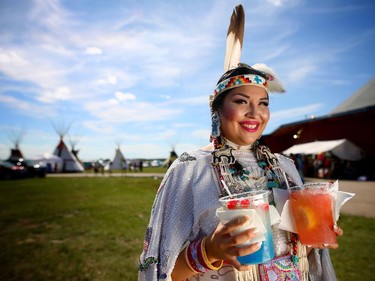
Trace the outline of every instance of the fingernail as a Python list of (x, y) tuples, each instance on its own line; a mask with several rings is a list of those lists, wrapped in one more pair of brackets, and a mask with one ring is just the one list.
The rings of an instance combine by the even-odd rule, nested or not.
[(262, 244), (262, 242), (258, 242), (254, 243), (256, 248), (260, 248)]
[(337, 225), (338, 224), (334, 224), (333, 226), (333, 230), (336, 231), (339, 229)]
[(256, 227), (252, 229), (254, 234), (257, 234), (259, 232), (259, 228)]
[(240, 217), (240, 223), (243, 223), (248, 221), (249, 219), (249, 217), (247, 216), (244, 216)]
[(237, 222), (240, 224), (245, 222), (246, 221), (246, 217), (242, 216), (242, 217), (237, 218)]

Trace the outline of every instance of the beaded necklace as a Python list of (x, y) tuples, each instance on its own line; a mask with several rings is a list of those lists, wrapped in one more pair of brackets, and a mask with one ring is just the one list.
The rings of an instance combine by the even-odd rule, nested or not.
[[(285, 177), (284, 176), (277, 159), (265, 145), (260, 145), (258, 140), (252, 146), (239, 146), (229, 141), (222, 137), (218, 137), (213, 140), (214, 146), (213, 159), (212, 163), (218, 172), (222, 186), (227, 185), (232, 190), (236, 192), (243, 192), (253, 190), (264, 189), (281, 188), (286, 189)], [(251, 150), (254, 154), (257, 160), (257, 166), (264, 172), (262, 173), (255, 169), (246, 169), (241, 163), (237, 161), (232, 152), (237, 149), (238, 150)], [(224, 194), (229, 195), (223, 188)]]

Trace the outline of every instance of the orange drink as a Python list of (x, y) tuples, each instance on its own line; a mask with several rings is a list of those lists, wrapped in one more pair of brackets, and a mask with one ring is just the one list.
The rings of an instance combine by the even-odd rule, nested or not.
[(337, 244), (337, 238), (333, 228), (334, 223), (333, 218), (333, 199), (330, 191), (325, 188), (326, 184), (309, 184), (314, 187), (308, 187), (302, 190), (295, 190), (291, 192), (290, 205), (295, 224), (296, 229), (299, 235), (301, 243), (304, 245), (327, 244)]

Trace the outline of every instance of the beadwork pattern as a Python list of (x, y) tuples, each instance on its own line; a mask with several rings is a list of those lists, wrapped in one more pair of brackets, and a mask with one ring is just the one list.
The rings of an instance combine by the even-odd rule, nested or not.
[(250, 74), (243, 74), (245, 75), (240, 75), (231, 77), (219, 83), (216, 87), (214, 94), (215, 97), (219, 95), (221, 93), (229, 89), (231, 89), (240, 86), (246, 85), (250, 85), (259, 86), (265, 88), (266, 91), (267, 89), (267, 80), (262, 77), (258, 75)]

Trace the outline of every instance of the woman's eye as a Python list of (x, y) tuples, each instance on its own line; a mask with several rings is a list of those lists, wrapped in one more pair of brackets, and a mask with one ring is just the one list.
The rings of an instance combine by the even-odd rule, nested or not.
[(246, 100), (240, 99), (239, 100), (235, 100), (235, 103), (240, 104), (245, 104), (248, 102)]
[(269, 106), (269, 102), (263, 101), (265, 102), (260, 102), (260, 105), (263, 105), (268, 107)]

